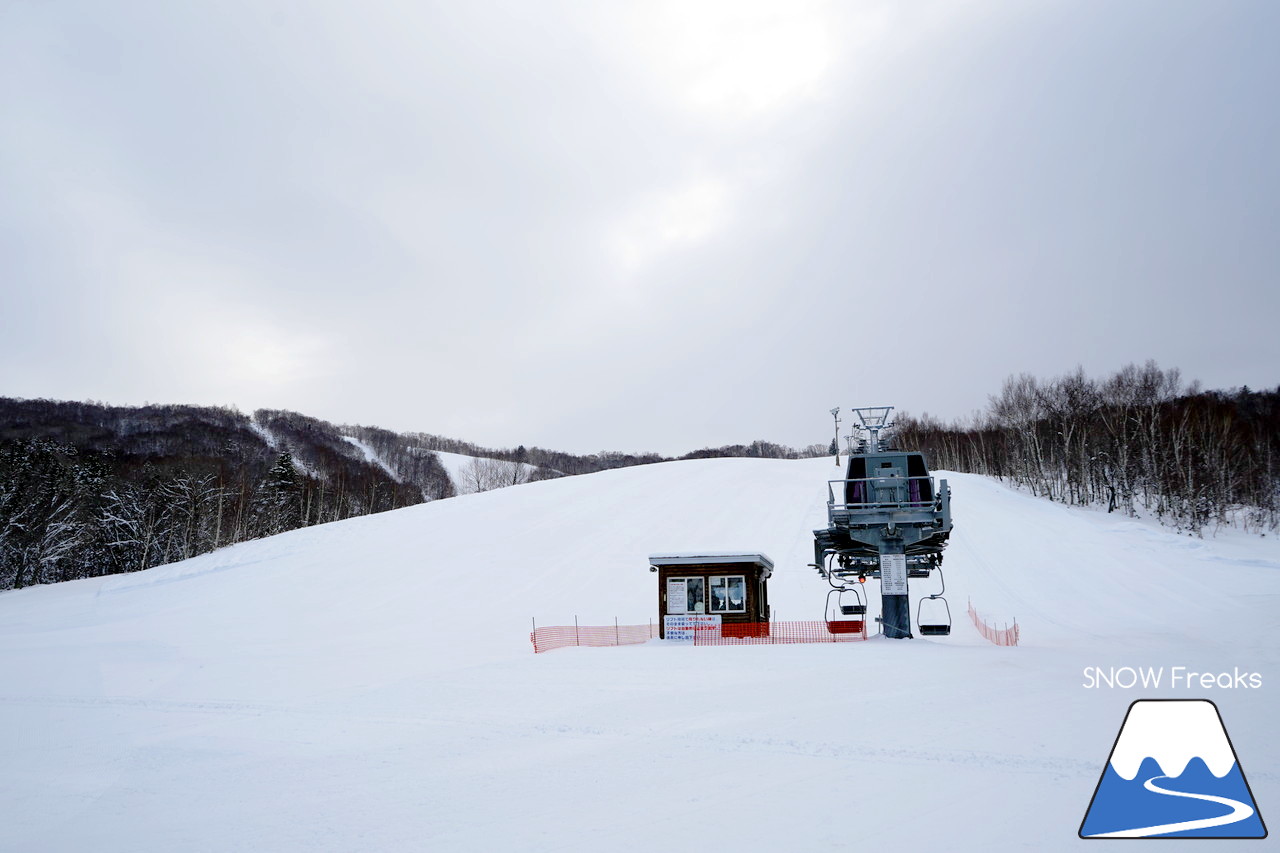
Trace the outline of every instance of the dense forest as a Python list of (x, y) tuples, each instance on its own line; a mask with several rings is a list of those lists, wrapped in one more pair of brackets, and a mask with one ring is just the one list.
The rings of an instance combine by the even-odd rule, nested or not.
[(305, 526), (400, 507), (454, 494), (452, 483), (434, 455), (416, 459), (402, 470), (388, 471), (375, 464), (334, 425), (295, 413), (262, 410), (250, 417), (231, 409), (183, 406), (111, 407), (102, 404), (0, 399), (0, 589), (139, 570), (203, 553), (221, 546)]
[(1280, 390), (1202, 391), (1196, 384), (1184, 385), (1177, 369), (1163, 370), (1150, 361), (1142, 367), (1131, 365), (1100, 381), (1088, 377), (1082, 369), (1044, 382), (1026, 374), (1008, 378), (999, 394), (991, 396), (987, 408), (964, 424), (944, 424), (928, 417), (899, 416), (894, 435), (901, 446), (924, 450), (935, 468), (991, 475), (1014, 483), (1039, 496), (1073, 505), (1099, 505), (1125, 514), (1150, 513), (1178, 529), (1198, 534), (1230, 523), (1256, 532), (1280, 528)]

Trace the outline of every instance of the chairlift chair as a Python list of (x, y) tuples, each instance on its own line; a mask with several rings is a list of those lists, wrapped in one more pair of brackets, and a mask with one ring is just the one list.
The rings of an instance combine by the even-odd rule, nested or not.
[[(851, 634), (864, 632), (867, 607), (865, 600), (857, 587), (834, 587), (828, 592), (825, 616), (828, 631), (833, 634)], [(852, 593), (853, 601), (847, 603), (844, 599), (845, 593)], [(835, 613), (832, 609), (831, 597), (836, 596)]]
[[(944, 596), (945, 590), (945, 582), (940, 565), (937, 569), (939, 578), (942, 583), (942, 589), (937, 593), (921, 598), (918, 603), (916, 620), (921, 636), (949, 636), (952, 621), (949, 606)], [(942, 602), (945, 614), (945, 621), (934, 618), (928, 623), (924, 622), (921, 617), (924, 600), (938, 600)], [(931, 608), (935, 613), (937, 608)]]

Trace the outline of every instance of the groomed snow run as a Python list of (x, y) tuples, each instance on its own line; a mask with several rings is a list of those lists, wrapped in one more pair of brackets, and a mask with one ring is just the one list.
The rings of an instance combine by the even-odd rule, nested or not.
[[(478, 457), (442, 451), (433, 451), (450, 477), (458, 494), (474, 493), (474, 477), (471, 472), (478, 459), (481, 462), (498, 462), (502, 464), (507, 463), (488, 457)], [(538, 467), (527, 463), (519, 463), (524, 473), (529, 474)]]
[[(666, 463), (528, 484), (287, 533), (150, 571), (0, 594), (0, 849), (8, 851), (487, 851), (1090, 850), (1076, 834), (1129, 704), (1137, 698), (1209, 698), (1216, 702), (1265, 821), (1280, 802), (1280, 740), (1273, 737), (1280, 655), (1280, 551), (1275, 538), (1229, 532), (1202, 541), (1118, 516), (1049, 504), (978, 476), (950, 474), (955, 529), (944, 567), (954, 626), (951, 636), (830, 645), (695, 647), (662, 643), (532, 654), (531, 618), (541, 625), (643, 623), (656, 616), (657, 584), (645, 558), (651, 553), (750, 547), (776, 562), (769, 593), (778, 620), (820, 619), (826, 586), (810, 567), (813, 529), (825, 525), (826, 480), (838, 472), (831, 460), (714, 459)], [(1166, 670), (1159, 689), (1086, 688), (1085, 667), (1150, 667)], [(1168, 670), (1176, 665), (1201, 673), (1259, 672), (1260, 688), (1170, 688)], [(986, 643), (966, 618), (967, 599), (990, 621), (1018, 619), (1023, 644), (1009, 649)], [(935, 591), (932, 581), (912, 581), (913, 596)]]
[(401, 482), (401, 476), (378, 454), (375, 449), (361, 439), (351, 436), (343, 435), (342, 439), (360, 451), (367, 462), (378, 466), (396, 482)]

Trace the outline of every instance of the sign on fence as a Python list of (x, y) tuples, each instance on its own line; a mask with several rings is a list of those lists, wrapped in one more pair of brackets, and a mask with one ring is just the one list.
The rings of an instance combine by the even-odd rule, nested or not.
[(668, 641), (691, 643), (694, 641), (695, 631), (706, 630), (720, 631), (722, 618), (719, 614), (683, 614), (664, 616), (664, 637)]

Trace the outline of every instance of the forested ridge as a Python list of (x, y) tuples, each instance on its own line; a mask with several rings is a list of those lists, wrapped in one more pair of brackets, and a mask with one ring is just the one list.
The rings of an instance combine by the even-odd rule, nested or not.
[(139, 570), (204, 553), (219, 547), (304, 526), (396, 508), (454, 494), (451, 480), (432, 454), (424, 455), (392, 474), (373, 463), (332, 424), (292, 412), (261, 410), (250, 417), (232, 409), (170, 405), (129, 408), (95, 404), (0, 398), (0, 589)]
[(1229, 524), (1261, 532), (1280, 528), (1280, 388), (1258, 392), (1245, 387), (1227, 391), (1202, 391), (1196, 383), (1184, 384), (1178, 369), (1163, 370), (1151, 361), (1140, 367), (1131, 364), (1104, 379), (1092, 379), (1081, 369), (1046, 381), (1024, 374), (1007, 378), (1000, 393), (989, 398), (988, 407), (965, 423), (946, 424), (928, 417), (899, 416), (894, 433), (899, 445), (925, 451), (933, 467), (988, 475), (1009, 481), (1039, 496), (1073, 505), (1095, 505), (1130, 515), (1148, 512), (1177, 529), (1199, 534)]
[[(533, 480), (667, 461), (665, 456), (607, 451), (583, 456), (524, 445), (497, 449), (426, 433), (397, 433), (375, 427), (333, 424), (293, 412), (261, 409), (250, 416), (231, 408), (166, 405), (115, 407), (100, 404), (0, 398), (0, 589), (134, 571), (198, 555), (226, 545), (302, 527), (454, 496), (455, 485), (435, 454), (445, 451), (479, 458), (465, 487), (473, 491)], [(1150, 362), (1097, 381), (1077, 371), (1049, 380), (1014, 375), (968, 423), (944, 423), (928, 416), (899, 415), (893, 434), (898, 446), (925, 451), (933, 468), (993, 475), (1052, 500), (1128, 513), (1149, 512), (1179, 529), (1199, 534), (1228, 523), (1260, 532), (1280, 529), (1280, 390), (1204, 391)], [(693, 450), (678, 459), (719, 457), (798, 458), (834, 453), (833, 442), (796, 449), (766, 441)]]

